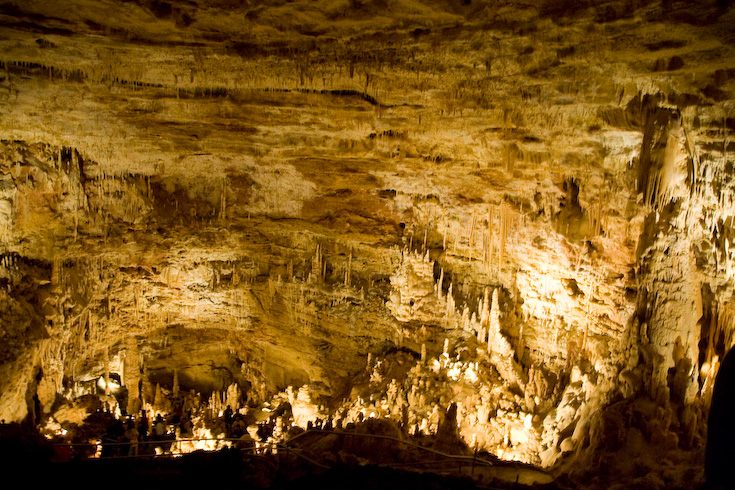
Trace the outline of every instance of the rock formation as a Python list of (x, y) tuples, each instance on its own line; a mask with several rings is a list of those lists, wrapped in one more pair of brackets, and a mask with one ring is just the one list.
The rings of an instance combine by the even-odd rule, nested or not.
[[(85, 394), (157, 411), (192, 392), (215, 408), (247, 409), (289, 401), (297, 425), (328, 417), (348, 423), (363, 417), (390, 417), (409, 434), (436, 434), (450, 405), (463, 442), (501, 457), (538, 465), (593, 489), (624, 480), (661, 488), (701, 482), (706, 420), (719, 363), (735, 341), (734, 278), (735, 10), (728, 1), (436, 1), (268, 2), (256, 5), (210, 0), (190, 2), (72, 0), (64, 3), (30, 0), (0, 5), (0, 419), (59, 424)], [(600, 474), (600, 457), (626, 453), (609, 473)], [(651, 456), (626, 464), (646, 446)]]

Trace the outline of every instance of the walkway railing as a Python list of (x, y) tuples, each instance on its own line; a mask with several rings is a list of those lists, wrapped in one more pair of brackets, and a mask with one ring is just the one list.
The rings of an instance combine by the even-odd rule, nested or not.
[(322, 430), (315, 429), (308, 430), (295, 436), (284, 443), (287, 447), (295, 441), (309, 434), (317, 434), (324, 435), (337, 434), (345, 436), (389, 440), (410, 447), (445, 458), (445, 460), (431, 461), (392, 463), (382, 463), (381, 466), (422, 466), (428, 464), (450, 461), (458, 462), (460, 473), (462, 468), (462, 464), (468, 463), (472, 465), (472, 473), (476, 465), (487, 466), (495, 466), (496, 462), (482, 459), (477, 457), (477, 450), (472, 456), (464, 455), (452, 455), (408, 441), (394, 437), (385, 435), (358, 433), (348, 431), (334, 430)]
[[(308, 436), (323, 437), (333, 435), (358, 438), (386, 440), (430, 454), (435, 458), (430, 460), (374, 463), (376, 466), (402, 468), (412, 467), (423, 471), (428, 464), (434, 466), (434, 473), (437, 469), (436, 466), (445, 464), (456, 465), (457, 474), (461, 475), (466, 468), (470, 468), (470, 476), (474, 477), (475, 467), (496, 467), (499, 462), (484, 459), (478, 456), (476, 450), (473, 455), (450, 454), (420, 445), (413, 442), (385, 435), (358, 433), (352, 431), (309, 429), (283, 442), (260, 442), (254, 441), (252, 446), (238, 448), (238, 443), (242, 443), (241, 439), (227, 438), (194, 438), (148, 441), (142, 441), (137, 443), (119, 442), (84, 444), (73, 444), (55, 445), (82, 449), (82, 453), (98, 455), (89, 459), (100, 459), (98, 460), (174, 457), (178, 457), (186, 453), (181, 447), (187, 443), (210, 443), (214, 447), (209, 451), (215, 451), (228, 447), (239, 450), (241, 454), (259, 457), (274, 455), (284, 455), (287, 466), (290, 454), (324, 470), (330, 467), (317, 461), (313, 454), (302, 448), (294, 447), (294, 443)], [(129, 449), (133, 444), (138, 446), (138, 455), (114, 455), (98, 457), (105, 452), (104, 447)], [(150, 454), (150, 447), (161, 447), (167, 445), (169, 449), (158, 454)], [(148, 454), (141, 454), (141, 448), (148, 446)]]

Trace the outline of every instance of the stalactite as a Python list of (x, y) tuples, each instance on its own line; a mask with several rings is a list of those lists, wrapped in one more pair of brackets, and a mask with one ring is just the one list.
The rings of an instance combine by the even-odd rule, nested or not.
[(312, 259), (312, 270), (311, 272), (312, 280), (320, 282), (323, 268), (323, 261), (321, 245), (317, 243), (315, 255)]
[(441, 269), (440, 276), (439, 280), (437, 284), (437, 297), (440, 301), (441, 300), (443, 296), (443, 287), (444, 275), (444, 271), (443, 266)]
[(518, 344), (516, 349), (519, 359), (522, 359), (525, 348), (524, 339), (524, 323), (521, 323), (519, 327), (519, 331)]
[(469, 253), (468, 251), (469, 260), (472, 262), (474, 245), (475, 229), (477, 218), (475, 211), (473, 210), (469, 232)]
[(350, 248), (348, 263), (348, 264), (345, 275), (345, 286), (349, 287), (351, 285), (351, 281), (352, 259), (352, 248)]
[(461, 226), (457, 223), (455, 226), (456, 229), (454, 235), (453, 249), (452, 250), (455, 255), (457, 252), (458, 242), (461, 229)]
[(487, 238), (486, 249), (486, 258), (485, 262), (486, 268), (488, 273), (491, 273), (493, 269), (493, 262), (494, 242), (493, 238), (494, 236), (493, 230), (494, 218), (494, 206), (489, 204), (488, 211), (486, 233)]
[(602, 231), (602, 227), (604, 220), (604, 216), (601, 204), (594, 204), (586, 210), (590, 227), (590, 231), (592, 236), (599, 236)]
[(226, 200), (227, 190), (227, 178), (222, 178), (222, 188), (220, 202), (220, 219), (225, 220), (227, 219), (227, 204)]
[(514, 219), (514, 215), (508, 203), (504, 202), (500, 205), (499, 212), (500, 224), (499, 229), (500, 233), (498, 247), (498, 274), (501, 274), (503, 263), (507, 238), (513, 226)]

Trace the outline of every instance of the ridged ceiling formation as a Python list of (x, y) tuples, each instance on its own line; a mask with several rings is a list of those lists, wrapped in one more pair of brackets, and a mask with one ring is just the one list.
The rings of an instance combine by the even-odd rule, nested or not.
[(431, 432), (454, 401), (462, 439), (504, 457), (566, 472), (571, 460), (595, 469), (600, 451), (649, 451), (638, 466), (620, 463), (614, 476), (663, 486), (702, 480), (698, 462), (717, 362), (733, 343), (733, 132), (735, 128), (735, 11), (725, 2), (389, 1), (245, 3), (217, 0), (191, 2), (76, 0), (62, 3), (30, 0), (0, 4), (0, 419), (21, 420), (37, 410), (50, 415), (101, 376), (117, 374), (133, 399), (151, 402), (151, 387), (193, 389), (209, 396), (236, 383), (255, 401), (286, 393), (303, 418), (373, 411)]

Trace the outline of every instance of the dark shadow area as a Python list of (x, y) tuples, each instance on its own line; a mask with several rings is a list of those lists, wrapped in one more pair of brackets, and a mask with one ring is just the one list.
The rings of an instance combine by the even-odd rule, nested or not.
[(707, 483), (706, 488), (712, 490), (721, 490), (735, 488), (735, 469), (732, 464), (735, 460), (735, 349), (731, 349), (725, 356), (718, 372), (715, 383), (708, 421), (708, 430), (705, 457), (705, 472)]

